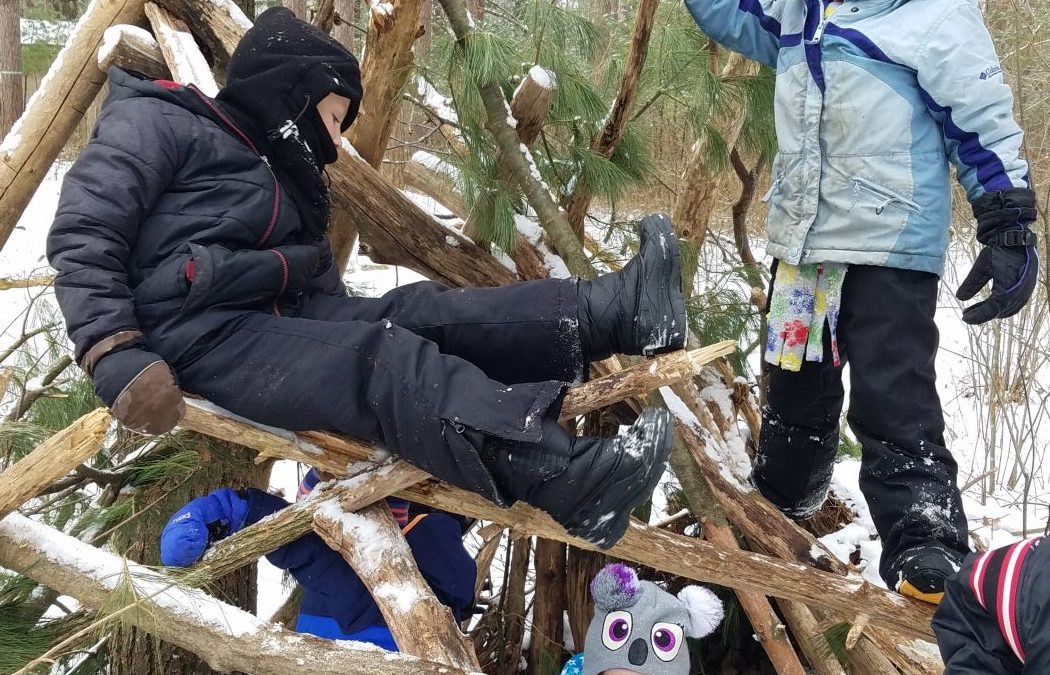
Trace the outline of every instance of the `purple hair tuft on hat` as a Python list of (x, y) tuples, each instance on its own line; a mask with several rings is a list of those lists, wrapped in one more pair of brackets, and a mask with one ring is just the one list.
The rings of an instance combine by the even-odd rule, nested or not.
[(605, 611), (621, 609), (633, 606), (637, 602), (640, 590), (639, 581), (635, 570), (621, 563), (613, 563), (603, 568), (592, 581), (590, 587), (591, 594), (597, 607)]

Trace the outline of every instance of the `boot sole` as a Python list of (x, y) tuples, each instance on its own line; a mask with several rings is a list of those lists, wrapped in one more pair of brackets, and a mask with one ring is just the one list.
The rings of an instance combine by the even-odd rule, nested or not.
[[(641, 351), (646, 357), (684, 348), (686, 332), (686, 311), (681, 286), (680, 247), (670, 219), (665, 214), (651, 214), (640, 221), (640, 252), (644, 252), (648, 244), (660, 246), (660, 254), (653, 265), (652, 256), (640, 258), (644, 268), (639, 276), (640, 285), (639, 294), (644, 294), (644, 300), (640, 300), (636, 329), (639, 337), (638, 343), (643, 345)], [(670, 316), (664, 313), (670, 307)]]
[[(673, 415), (666, 409), (653, 408), (644, 410), (638, 419), (625, 436), (625, 454), (640, 453), (633, 471), (603, 487), (602, 494), (619, 496), (620, 500), (610, 503), (601, 499), (602, 495), (596, 494), (585, 500), (590, 504), (579, 513), (579, 525), (566, 528), (570, 535), (582, 538), (605, 550), (613, 547), (622, 537), (628, 528), (632, 511), (651, 496), (664, 472), (673, 442), (674, 434)], [(597, 505), (601, 505), (601, 513), (594, 512)]]

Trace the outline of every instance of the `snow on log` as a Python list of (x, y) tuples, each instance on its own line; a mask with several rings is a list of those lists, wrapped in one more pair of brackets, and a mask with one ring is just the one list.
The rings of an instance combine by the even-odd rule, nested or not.
[(181, 587), (172, 577), (94, 547), (40, 523), (12, 513), (0, 522), (0, 566), (22, 573), (45, 586), (95, 608), (105, 607), (118, 586), (132, 585), (139, 611), (121, 613), (121, 620), (132, 622), (157, 637), (201, 656), (213, 669), (225, 672), (239, 671), (262, 675), (324, 675), (335, 672), (356, 675), (439, 675), (464, 671), (401, 654), (387, 652), (370, 644), (346, 641), (331, 641), (289, 631), (216, 599), (201, 590)]
[(27, 205), (85, 111), (96, 97), (106, 77), (96, 66), (96, 55), (106, 28), (115, 24), (135, 24), (143, 18), (143, 0), (91, 0), (65, 47), (58, 53), (47, 74), (26, 106), (24, 112), (0, 144), (0, 248), (4, 245)]
[(465, 670), (481, 670), (471, 642), (460, 630), (451, 611), (438, 600), (418, 569), (410, 547), (385, 503), (374, 504), (354, 514), (337, 501), (328, 500), (315, 512), (314, 521), (315, 530), (334, 550), (338, 551), (359, 576), (374, 598), (401, 652), (421, 656)]
[(151, 2), (146, 2), (145, 11), (158, 42), (165, 61), (175, 80), (186, 85), (192, 84), (209, 97), (214, 97), (218, 92), (218, 86), (204, 57), (185, 23), (172, 15), (165, 9)]
[(155, 79), (171, 79), (171, 74), (165, 63), (160, 46), (149, 32), (137, 26), (125, 25), (117, 25), (106, 29), (97, 56), (99, 71), (106, 72), (113, 66), (136, 71)]

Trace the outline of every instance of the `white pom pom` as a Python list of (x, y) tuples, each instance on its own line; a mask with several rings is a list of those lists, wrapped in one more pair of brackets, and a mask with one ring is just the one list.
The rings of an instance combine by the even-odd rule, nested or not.
[(677, 597), (686, 605), (689, 612), (692, 630), (689, 637), (701, 638), (713, 633), (724, 617), (724, 609), (722, 601), (710, 590), (704, 587), (692, 585), (684, 587)]

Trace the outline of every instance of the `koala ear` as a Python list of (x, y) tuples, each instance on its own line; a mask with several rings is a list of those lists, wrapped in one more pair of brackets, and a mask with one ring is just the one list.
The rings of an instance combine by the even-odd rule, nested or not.
[(590, 587), (591, 594), (597, 609), (605, 612), (624, 609), (635, 605), (641, 592), (640, 584), (635, 570), (621, 563), (613, 563), (603, 568), (592, 581)]
[(688, 637), (701, 638), (714, 632), (721, 622), (724, 616), (724, 609), (722, 601), (710, 590), (704, 587), (692, 585), (684, 587), (677, 597), (687, 608), (690, 616), (691, 630)]

